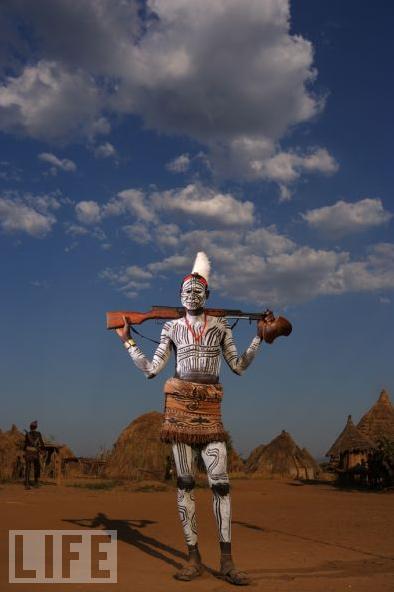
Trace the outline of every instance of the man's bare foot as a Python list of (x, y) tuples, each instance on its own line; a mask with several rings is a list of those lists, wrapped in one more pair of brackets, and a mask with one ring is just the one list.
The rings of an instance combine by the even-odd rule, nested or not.
[(179, 580), (186, 581), (190, 581), (202, 575), (204, 569), (202, 564), (194, 563), (190, 562), (186, 565), (179, 571), (174, 575), (174, 578)]
[(231, 568), (228, 572), (224, 573), (220, 572), (222, 578), (228, 582), (235, 585), (248, 585), (252, 582), (245, 572), (240, 571), (235, 568)]
[(190, 581), (202, 575), (204, 568), (201, 561), (201, 558), (197, 544), (188, 546), (189, 551), (189, 555), (187, 564), (179, 571), (174, 575), (175, 579), (186, 581)]
[(221, 561), (220, 572), (220, 577), (230, 583), (236, 585), (248, 585), (252, 582), (245, 572), (238, 570), (235, 566), (231, 556), (222, 555)]

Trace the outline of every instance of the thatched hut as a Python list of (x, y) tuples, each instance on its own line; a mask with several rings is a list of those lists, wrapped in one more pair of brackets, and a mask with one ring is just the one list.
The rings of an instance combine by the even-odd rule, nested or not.
[(259, 460), (263, 450), (266, 446), (265, 444), (261, 444), (254, 449), (252, 450), (245, 463), (245, 468), (247, 472), (255, 472), (257, 469), (259, 465)]
[(42, 468), (42, 477), (55, 478), (58, 482), (62, 476), (66, 476), (66, 459), (75, 458), (74, 454), (70, 448), (66, 445), (44, 437), (44, 442), (45, 454), (44, 454), (41, 462)]
[(124, 428), (116, 442), (108, 459), (106, 474), (111, 477), (129, 479), (164, 479), (166, 472), (166, 468), (172, 454), (170, 445), (162, 443), (160, 439), (160, 429), (164, 415), (156, 411), (152, 411), (137, 418)]
[(280, 478), (311, 479), (315, 479), (319, 471), (318, 465), (309, 452), (302, 449), (297, 445), (289, 433), (284, 430), (267, 445), (261, 445), (252, 451), (246, 463), (247, 470), (255, 475)]
[(368, 454), (374, 449), (374, 443), (355, 426), (352, 420), (352, 416), (349, 415), (346, 425), (333, 444), (325, 456), (330, 457), (330, 463), (342, 471), (347, 471), (367, 460)]
[(12, 425), (11, 430), (4, 432), (0, 431), (0, 480), (9, 480), (18, 478), (22, 475), (24, 459), (23, 450), (24, 436), (15, 425)]
[(377, 445), (382, 438), (387, 440), (390, 442), (394, 442), (394, 408), (390, 400), (389, 393), (383, 388), (377, 401), (368, 412), (364, 414), (357, 426), (358, 430)]

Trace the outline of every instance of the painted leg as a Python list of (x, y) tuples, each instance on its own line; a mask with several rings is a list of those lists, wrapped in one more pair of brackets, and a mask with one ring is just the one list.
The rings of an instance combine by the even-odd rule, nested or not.
[(221, 554), (220, 567), (220, 575), (227, 581), (235, 585), (246, 585), (250, 584), (250, 579), (245, 573), (238, 570), (235, 566), (232, 558), (231, 547), (231, 502), (229, 478), (227, 471), (227, 448), (225, 442), (213, 442), (208, 444), (202, 449), (201, 455), (207, 470), (208, 481), (213, 493), (213, 509), (217, 524)]
[(189, 581), (197, 577), (203, 573), (203, 568), (197, 542), (197, 530), (194, 489), (195, 483), (195, 476), (194, 465), (197, 451), (189, 445), (182, 443), (173, 443), (173, 451), (177, 474), (177, 502), (178, 510), (188, 549), (188, 564), (175, 574), (175, 578), (180, 580)]
[(208, 481), (213, 493), (213, 509), (218, 528), (219, 542), (231, 542), (231, 502), (229, 480), (227, 469), (227, 450), (225, 442), (211, 442), (203, 447), (201, 451), (201, 455), (207, 471)]

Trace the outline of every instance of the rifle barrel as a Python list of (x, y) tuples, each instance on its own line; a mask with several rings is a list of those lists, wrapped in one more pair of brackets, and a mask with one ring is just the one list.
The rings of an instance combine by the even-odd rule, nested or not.
[(244, 320), (259, 320), (262, 318), (263, 314), (259, 313), (243, 313), (242, 315), (232, 316), (225, 314), (225, 318), (233, 320), (237, 319)]
[[(256, 320), (260, 319), (267, 314), (267, 311), (261, 312), (245, 312), (238, 309), (224, 309), (212, 307), (206, 307), (207, 312), (214, 311), (220, 311), (224, 313), (223, 316), (227, 318), (242, 318)], [(176, 310), (181, 313), (184, 314), (185, 309), (182, 307), (160, 306), (154, 305), (151, 310), (163, 309), (167, 309)]]

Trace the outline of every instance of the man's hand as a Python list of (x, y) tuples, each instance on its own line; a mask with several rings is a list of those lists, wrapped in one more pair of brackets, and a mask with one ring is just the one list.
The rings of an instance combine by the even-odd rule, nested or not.
[(257, 323), (257, 333), (261, 340), (263, 340), (267, 343), (271, 344), (277, 337), (282, 336), (288, 336), (292, 331), (292, 326), (290, 322), (285, 318), (280, 316), (275, 318), (272, 311), (268, 311), (267, 315)]
[(122, 328), (118, 328), (117, 327), (116, 332), (124, 344), (127, 340), (131, 338), (131, 334), (130, 325), (127, 320), (125, 316), (123, 316), (124, 325)]
[(267, 327), (269, 324), (275, 321), (275, 318), (272, 311), (268, 311), (267, 315), (262, 319), (257, 322), (257, 335), (261, 338), (259, 339), (264, 340)]

